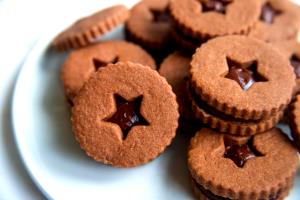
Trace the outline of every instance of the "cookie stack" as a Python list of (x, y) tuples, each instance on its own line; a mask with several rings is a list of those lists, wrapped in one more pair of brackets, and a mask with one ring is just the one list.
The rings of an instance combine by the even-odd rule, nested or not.
[[(202, 122), (215, 131), (205, 128), (199, 131), (192, 140), (188, 154), (188, 161), (193, 188), (197, 196), (201, 199), (217, 199), (221, 198), (236, 199), (283, 199), (291, 188), (296, 173), (298, 160), (297, 152), (288, 139), (279, 129), (270, 129), (277, 124), (291, 100), (295, 84), (295, 75), (289, 61), (270, 45), (258, 40), (243, 36), (225, 36), (210, 40), (199, 48), (193, 56), (190, 72), (189, 94), (195, 116), (199, 118)], [(270, 181), (268, 176), (277, 177)], [(281, 159), (277, 162), (279, 154)]]
[(247, 136), (266, 131), (276, 125), (281, 118), (285, 109), (291, 100), (293, 89), (295, 85), (295, 76), (292, 68), (287, 59), (284, 59), (281, 54), (269, 45), (260, 41), (242, 36), (228, 36), (217, 38), (209, 41), (196, 51), (191, 62), (191, 78), (189, 88), (190, 95), (194, 113), (204, 123), (210, 127), (226, 133), (242, 136)]
[[(300, 29), (300, 9), (287, 0), (144, 0), (133, 7), (131, 11), (122, 6), (116, 6), (100, 11), (77, 22), (56, 37), (51, 45), (58, 50), (76, 49), (69, 54), (62, 67), (61, 76), (67, 100), (72, 111), (72, 124), (75, 137), (84, 151), (95, 160), (116, 167), (135, 167), (151, 161), (163, 152), (178, 132), (186, 137), (193, 135), (188, 152), (188, 165), (192, 187), (198, 199), (209, 200), (221, 199), (268, 200), (280, 200), (286, 197), (293, 184), (298, 165), (297, 150), (286, 135), (275, 127), (290, 104), (293, 97), (299, 92), (300, 62), (300, 48), (295, 39)], [(300, 122), (298, 116), (300, 112), (300, 96), (291, 108), (290, 120), (296, 143), (300, 144)], [(129, 41), (112, 40), (98, 42), (98, 38), (124, 22), (126, 37)]]

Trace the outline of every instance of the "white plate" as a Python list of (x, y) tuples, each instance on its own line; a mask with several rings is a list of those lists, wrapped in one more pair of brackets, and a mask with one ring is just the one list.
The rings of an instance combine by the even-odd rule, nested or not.
[[(48, 50), (48, 46), (54, 35), (61, 31), (63, 27), (62, 23), (52, 28), (53, 32), (42, 38), (32, 50), (25, 62), (17, 81), (14, 94), (12, 108), (12, 119), (17, 147), (27, 170), (36, 184), (46, 197), (53, 199), (128, 199), (132, 200), (149, 199), (174, 199), (181, 200), (194, 199), (189, 184), (185, 152), (189, 141), (180, 135), (163, 155), (146, 165), (132, 169), (117, 169), (94, 162), (80, 149), (72, 134), (70, 123), (70, 114), (64, 99), (64, 95), (59, 77), (60, 67), (66, 55), (56, 53)], [(298, 174), (296, 184), (287, 200), (298, 200), (300, 195), (296, 188), (300, 189), (300, 174)], [(111, 34), (106, 38), (120, 38), (120, 29)]]

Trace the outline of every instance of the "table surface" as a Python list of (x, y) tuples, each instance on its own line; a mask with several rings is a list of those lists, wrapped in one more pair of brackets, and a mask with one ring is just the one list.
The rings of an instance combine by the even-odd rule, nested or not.
[[(32, 0), (0, 0), (0, 25), (1, 29), (0, 34), (0, 51), (1, 55), (0, 62), (0, 167), (1, 171), (0, 188), (0, 199), (21, 199), (25, 200), (44, 199), (43, 195), (38, 191), (25, 170), (21, 162), (15, 146), (13, 135), (11, 131), (10, 110), (12, 93), (17, 74), (28, 52), (45, 30), (47, 30), (47, 24), (54, 20), (68, 9), (71, 1), (63, 0), (65, 1), (51, 0), (44, 1)], [(84, 1), (75, 1), (73, 0), (72, 4), (81, 3)], [(90, 0), (85, 3), (95, 3), (96, 0)]]

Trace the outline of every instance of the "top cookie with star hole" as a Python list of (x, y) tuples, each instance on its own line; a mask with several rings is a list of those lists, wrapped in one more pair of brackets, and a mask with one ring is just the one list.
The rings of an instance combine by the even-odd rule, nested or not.
[(105, 67), (101, 68), (88, 80), (74, 100), (74, 105), (72, 108), (72, 123), (75, 136), (81, 147), (91, 157), (97, 161), (117, 167), (132, 167), (144, 164), (155, 158), (165, 150), (175, 136), (178, 124), (179, 113), (175, 95), (165, 79), (158, 74), (158, 72), (148, 67), (136, 63), (126, 62), (119, 62), (115, 64), (109, 64)]
[(226, 36), (210, 40), (199, 48), (194, 55), (191, 64), (191, 83), (195, 89), (196, 93), (209, 105), (220, 111), (237, 118), (258, 120), (269, 116), (283, 110), (290, 101), (292, 97), (293, 90), (295, 86), (295, 75), (291, 66), (288, 60), (269, 44), (261, 41), (243, 36)]
[(184, 0), (186, 1), (178, 0), (170, 0), (170, 13), (174, 21), (176, 26), (179, 27), (184, 34), (189, 35), (195, 38), (202, 39), (233, 34), (243, 34), (247, 33), (252, 26), (258, 21), (260, 12), (261, 4), (259, 0), (253, 0), (249, 1), (245, 0)]

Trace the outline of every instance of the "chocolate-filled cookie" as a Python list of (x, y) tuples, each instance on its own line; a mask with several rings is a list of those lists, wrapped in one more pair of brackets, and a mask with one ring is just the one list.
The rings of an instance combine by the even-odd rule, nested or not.
[(287, 0), (262, 0), (262, 5), (260, 17), (259, 22), (249, 31), (249, 36), (252, 37), (269, 42), (286, 40), (289, 39), (296, 39), (299, 31), (300, 25), (300, 8), (291, 2)]
[(60, 51), (64, 51), (73, 48), (77, 48), (85, 46), (95, 41), (98, 37), (103, 35), (116, 27), (120, 24), (126, 21), (129, 17), (129, 12), (127, 8), (121, 5), (116, 5), (118, 6), (113, 6), (97, 12), (89, 16), (82, 18), (77, 21), (72, 25), (55, 37), (51, 45), (56, 49)]
[(296, 76), (296, 86), (294, 90), (294, 94), (296, 94), (300, 92), (300, 43), (294, 40), (282, 40), (284, 41), (280, 41), (274, 42), (271, 44), (278, 48), (283, 55), (290, 61), (290, 63), (294, 69), (294, 72)]
[(158, 72), (150, 68), (136, 63), (126, 62), (118, 62), (99, 69), (86, 83), (75, 98), (72, 110), (72, 123), (74, 134), (82, 149), (91, 157), (97, 161), (117, 167), (132, 167), (144, 164), (157, 157), (171, 142), (175, 135), (178, 124), (179, 113), (175, 95), (166, 80), (158, 74)]
[(271, 116), (283, 110), (291, 100), (292, 94), (295, 84), (295, 75), (289, 61), (282, 56), (279, 51), (266, 43), (258, 40), (241, 36), (226, 36), (210, 40), (197, 50), (193, 57), (191, 64), (191, 82), (196, 94), (205, 102), (216, 110), (235, 118), (246, 120), (260, 120)]
[(93, 73), (94, 73), (100, 68), (105, 66), (110, 63), (115, 63), (119, 61), (129, 61), (139, 63), (143, 65), (148, 66), (154, 69), (156, 68), (155, 62), (151, 56), (139, 46), (125, 41), (111, 40), (112, 41), (107, 41), (73, 51), (67, 58), (62, 66), (61, 77), (64, 87), (65, 92), (67, 99), (71, 104), (75, 96), (76, 96), (80, 89)]
[(201, 98), (194, 90), (190, 85), (188, 94), (190, 98), (190, 101), (192, 105), (192, 109), (196, 118), (201, 120), (202, 123), (207, 125), (211, 128), (215, 129), (223, 133), (241, 136), (248, 136), (263, 132), (268, 130), (274, 127), (282, 118), (284, 112), (282, 111), (275, 113), (269, 117), (258, 120), (247, 120), (235, 118), (231, 116), (225, 114), (215, 109), (204, 101)]
[(137, 43), (150, 50), (162, 50), (166, 49), (170, 40), (171, 23), (169, 15), (167, 10), (168, 6), (168, 0), (146, 0), (142, 1), (132, 8), (131, 12), (131, 16), (126, 24), (126, 31), (128, 39), (129, 39)]
[(244, 34), (248, 32), (250, 28), (254, 25), (259, 18), (261, 2), (257, 0), (246, 1), (248, 0), (184, 0), (186, 1), (178, 0), (170, 0), (170, 12), (173, 19), (177, 27), (185, 34), (201, 40), (203, 39), (233, 34)]
[(185, 118), (193, 118), (193, 115), (191, 109), (191, 105), (188, 97), (187, 88), (187, 84), (189, 77), (189, 71), (191, 59), (191, 57), (180, 52), (175, 52), (171, 54), (161, 63), (159, 71), (160, 75), (164, 76), (168, 82), (172, 87), (173, 90), (177, 97), (177, 99), (179, 106), (179, 111), (181, 116)]
[(191, 175), (193, 188), (199, 199), (215, 199), (228, 200), (232, 199), (255, 200), (283, 200), (292, 186), (298, 166), (298, 157), (296, 149), (286, 135), (282, 133), (279, 129), (273, 129), (267, 132), (247, 138), (237, 138), (237, 142), (234, 137), (228, 137), (226, 135), (204, 128), (199, 131), (191, 141), (188, 153), (188, 164)]

